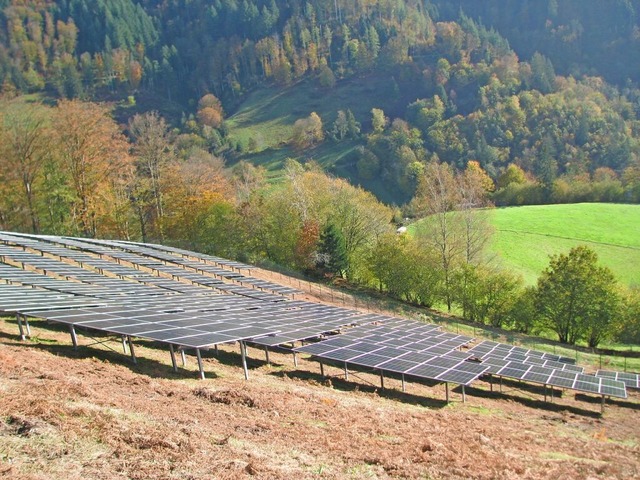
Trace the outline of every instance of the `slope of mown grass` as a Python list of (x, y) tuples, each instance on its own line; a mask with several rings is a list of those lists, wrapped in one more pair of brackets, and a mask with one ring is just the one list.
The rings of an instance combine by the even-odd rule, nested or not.
[[(490, 210), (488, 218), (495, 229), (488, 247), (487, 258), (502, 268), (522, 275), (527, 284), (533, 284), (549, 262), (549, 256), (562, 253), (568, 253), (570, 249), (578, 245), (587, 245), (598, 254), (600, 264), (609, 267), (621, 283), (632, 286), (640, 286), (640, 205), (606, 204), (586, 204), (580, 204), (509, 207)], [(409, 229), (413, 232), (420, 228), (420, 221)]]
[(500, 208), (492, 211), (489, 217), (495, 230), (489, 249), (490, 253), (501, 266), (522, 274), (527, 283), (534, 283), (542, 270), (548, 265), (549, 255), (568, 252), (572, 247), (579, 245), (587, 245), (597, 253), (601, 264), (610, 268), (621, 282), (628, 285), (640, 285), (640, 205), (604, 204), (570, 204)]

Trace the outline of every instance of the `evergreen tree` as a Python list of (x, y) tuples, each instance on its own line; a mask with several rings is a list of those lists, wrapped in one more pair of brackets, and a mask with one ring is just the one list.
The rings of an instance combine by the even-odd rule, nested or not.
[(344, 276), (348, 266), (348, 260), (344, 237), (333, 223), (328, 223), (321, 233), (318, 248), (318, 253), (317, 266), (335, 275)]

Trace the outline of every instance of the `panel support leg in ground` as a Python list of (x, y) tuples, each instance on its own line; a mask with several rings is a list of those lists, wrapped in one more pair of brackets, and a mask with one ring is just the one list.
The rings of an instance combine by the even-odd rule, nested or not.
[(265, 353), (266, 361), (267, 365), (270, 365), (269, 353), (268, 346), (265, 345)]
[(401, 379), (402, 377), (402, 392), (406, 392), (405, 376), (403, 372)]
[(127, 352), (126, 337), (126, 336), (127, 335), (123, 335), (122, 334), (121, 339), (122, 344), (123, 352), (126, 356)]
[(169, 344), (169, 346), (172, 364), (173, 370), (175, 372), (179, 371), (178, 370), (177, 363), (176, 359), (175, 352), (173, 344)]
[(244, 342), (240, 341), (240, 346), (242, 361), (243, 368), (244, 372), (245, 380), (248, 380), (249, 376), (248, 375), (248, 370), (246, 358), (246, 347)]
[(384, 390), (384, 375), (382, 369), (380, 372), (381, 389), (382, 390)]
[(22, 322), (21, 315), (18, 313), (16, 313), (16, 320), (18, 324), (19, 329), (20, 339), (24, 341), (26, 338), (24, 331), (24, 328)]
[(466, 398), (465, 385), (461, 385), (462, 391), (462, 399), (463, 403), (466, 403)]
[(31, 337), (30, 323), (29, 325), (28, 317), (23, 315), (22, 314), (22, 319), (24, 322), (26, 328), (27, 336)]
[(345, 380), (348, 381), (349, 379), (349, 374), (347, 364), (345, 361), (344, 368), (345, 376)]
[(324, 371), (324, 366), (323, 362), (319, 362), (320, 364), (320, 373), (322, 378), (326, 377), (325, 376)]
[(446, 398), (446, 402), (449, 403), (449, 387), (448, 382), (445, 382), (445, 388)]
[(196, 353), (199, 370), (200, 379), (204, 380), (205, 379), (205, 375), (203, 365), (200, 349), (196, 347)]
[(75, 351), (76, 350), (78, 349), (78, 344), (77, 337), (74, 326), (73, 325), (69, 325), (69, 327), (72, 343)]
[(127, 342), (128, 344), (131, 357), (134, 364), (137, 364), (137, 359), (135, 355), (135, 351), (133, 343), (130, 336), (127, 336)]
[(186, 367), (186, 363), (187, 363), (186, 359), (186, 355), (184, 349), (181, 349), (180, 351), (181, 355), (182, 365), (184, 367)]

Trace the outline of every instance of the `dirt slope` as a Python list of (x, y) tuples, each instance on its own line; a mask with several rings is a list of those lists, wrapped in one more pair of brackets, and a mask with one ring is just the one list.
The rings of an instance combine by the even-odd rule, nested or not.
[[(505, 385), (502, 394), (490, 392), (488, 383), (478, 382), (463, 405), (459, 391), (452, 392), (452, 404), (444, 404), (444, 386), (408, 384), (408, 394), (399, 393), (400, 381), (388, 379), (383, 393), (378, 388), (378, 378), (368, 373), (355, 373), (346, 383), (336, 367), (326, 370), (335, 378), (322, 380), (316, 363), (302, 359), (296, 369), (290, 355), (271, 354), (272, 365), (265, 365), (263, 352), (250, 348), (250, 381), (244, 381), (237, 348), (225, 347), (217, 358), (208, 353), (204, 361), (208, 380), (196, 380), (194, 358), (176, 374), (171, 371), (168, 352), (150, 343), (137, 343), (138, 365), (131, 364), (128, 357), (100, 346), (86, 347), (92, 340), (81, 336), (81, 348), (75, 353), (65, 332), (34, 321), (32, 341), (18, 342), (16, 322), (0, 319), (0, 477), (44, 479), (158, 479), (439, 478), (499, 479), (504, 478), (640, 478), (640, 396), (633, 392), (628, 402), (610, 402), (601, 418), (599, 399), (566, 393), (553, 404), (543, 402), (542, 393), (516, 384)], [(118, 350), (116, 341), (108, 345)]]

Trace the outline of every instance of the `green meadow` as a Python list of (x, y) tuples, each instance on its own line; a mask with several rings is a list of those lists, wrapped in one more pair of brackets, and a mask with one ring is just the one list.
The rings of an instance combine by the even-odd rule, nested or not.
[(534, 284), (541, 271), (548, 265), (550, 255), (568, 252), (573, 247), (579, 245), (587, 245), (597, 253), (601, 264), (610, 268), (622, 284), (633, 286), (640, 286), (640, 205), (608, 204), (569, 204), (499, 208), (489, 211), (489, 217), (495, 231), (489, 246), (488, 255), (503, 268), (520, 273), (528, 284)]

